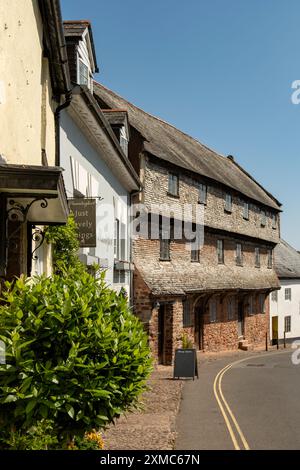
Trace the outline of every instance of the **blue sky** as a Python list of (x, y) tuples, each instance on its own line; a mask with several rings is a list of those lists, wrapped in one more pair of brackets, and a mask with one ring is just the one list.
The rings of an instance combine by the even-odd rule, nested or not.
[(144, 0), (61, 0), (64, 19), (91, 19), (100, 73), (96, 79), (143, 109), (164, 119), (224, 155), (233, 154), (238, 162), (282, 202), (284, 211), (281, 223), (283, 237), (300, 251), (300, 221), (299, 212), (300, 190), (300, 106), (291, 103), (292, 82), (300, 78), (300, 4), (299, 0), (155, 0), (148, 1)]

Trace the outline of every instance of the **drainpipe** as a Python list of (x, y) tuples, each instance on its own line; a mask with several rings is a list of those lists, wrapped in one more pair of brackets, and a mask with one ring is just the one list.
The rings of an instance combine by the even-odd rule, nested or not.
[(55, 112), (55, 125), (56, 141), (56, 145), (55, 164), (56, 166), (60, 166), (60, 114), (62, 110), (67, 108), (70, 104), (72, 99), (72, 91), (68, 91), (65, 95), (65, 102), (57, 107), (56, 111)]

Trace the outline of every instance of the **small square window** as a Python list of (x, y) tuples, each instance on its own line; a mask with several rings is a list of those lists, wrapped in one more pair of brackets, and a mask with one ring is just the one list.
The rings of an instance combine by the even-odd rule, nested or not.
[(226, 212), (230, 212), (231, 214), (232, 210), (232, 195), (230, 193), (226, 193), (225, 196), (225, 210)]
[(207, 202), (207, 186), (204, 184), (199, 184), (199, 203), (202, 204), (206, 204)]
[(183, 303), (183, 327), (188, 327), (193, 326), (193, 318), (191, 304), (189, 300), (185, 300)]
[(179, 192), (179, 178), (177, 174), (173, 173), (169, 173), (168, 176), (168, 193), (173, 196), (177, 196), (178, 198)]
[(224, 264), (224, 241), (222, 240), (217, 240), (217, 255), (218, 263), (220, 264)]
[(259, 268), (260, 266), (260, 249), (261, 248), (257, 247), (255, 249), (255, 267)]
[(167, 261), (171, 260), (170, 259), (170, 239), (166, 239), (160, 238), (160, 260)]
[(241, 243), (237, 243), (236, 246), (236, 265), (241, 266), (243, 265), (243, 252), (242, 245)]
[(244, 201), (243, 204), (243, 217), (245, 220), (249, 220), (249, 203)]
[(200, 260), (200, 251), (197, 247), (195, 250), (191, 244), (191, 261), (194, 262), (199, 262)]
[(273, 265), (273, 251), (272, 249), (268, 249), (268, 268), (271, 269), (272, 269)]

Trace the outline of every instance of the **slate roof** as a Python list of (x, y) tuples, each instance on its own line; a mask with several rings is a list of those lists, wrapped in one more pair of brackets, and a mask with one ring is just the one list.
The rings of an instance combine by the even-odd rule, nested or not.
[(114, 109), (119, 108), (127, 110), (130, 124), (145, 138), (144, 146), (145, 150), (157, 157), (167, 161), (177, 166), (200, 174), (225, 185), (266, 206), (279, 210), (281, 205), (275, 198), (258, 183), (231, 158), (227, 158), (217, 153), (190, 136), (184, 133), (168, 123), (159, 118), (152, 116), (97, 82), (94, 82), (94, 94), (100, 98), (108, 107)]
[(173, 262), (162, 266), (158, 261), (156, 266), (149, 269), (149, 264), (146, 259), (144, 262), (136, 258), (135, 263), (136, 269), (140, 274), (153, 295), (185, 295), (189, 293), (200, 293), (202, 292), (232, 290), (251, 291), (274, 289), (279, 287), (279, 282), (274, 270), (251, 268), (243, 269), (234, 266), (222, 265), (208, 267), (195, 263), (190, 266), (188, 272), (182, 269), (182, 263), (177, 263)]
[(277, 274), (279, 278), (300, 278), (300, 254), (292, 247), (285, 241), (281, 239), (280, 243), (275, 247), (274, 255), (275, 259), (275, 269)]

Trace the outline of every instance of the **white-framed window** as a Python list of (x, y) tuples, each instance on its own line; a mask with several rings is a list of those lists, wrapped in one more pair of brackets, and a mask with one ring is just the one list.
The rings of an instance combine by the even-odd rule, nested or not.
[(284, 319), (284, 331), (287, 333), (291, 332), (291, 316), (285, 316)]
[(207, 185), (200, 183), (199, 186), (199, 203), (202, 204), (206, 204), (207, 202)]
[(217, 318), (217, 299), (215, 298), (211, 298), (209, 302), (209, 306), (210, 322), (216, 322)]
[(230, 212), (231, 214), (232, 210), (232, 195), (230, 193), (226, 193), (225, 196), (225, 210), (226, 212)]
[(80, 59), (78, 60), (79, 68), (79, 83), (80, 85), (84, 85), (89, 87), (90, 83), (89, 69), (87, 65)]
[(271, 300), (275, 302), (278, 302), (278, 291), (276, 290), (277, 291), (273, 291), (271, 295)]
[(285, 300), (290, 301), (291, 301), (292, 297), (292, 292), (291, 288), (285, 288)]

